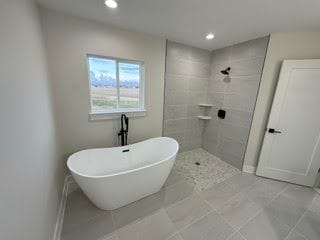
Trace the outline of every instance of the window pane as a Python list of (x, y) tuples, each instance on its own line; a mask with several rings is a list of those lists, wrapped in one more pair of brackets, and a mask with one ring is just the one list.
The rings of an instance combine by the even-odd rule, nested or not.
[(120, 98), (119, 107), (122, 108), (139, 108), (139, 98), (140, 76), (140, 67), (138, 64), (126, 63), (119, 62), (119, 70), (120, 92)]
[(117, 91), (116, 68), (116, 61), (112, 60), (94, 57), (88, 57), (89, 64), (91, 89), (92, 111), (100, 111), (117, 108)]

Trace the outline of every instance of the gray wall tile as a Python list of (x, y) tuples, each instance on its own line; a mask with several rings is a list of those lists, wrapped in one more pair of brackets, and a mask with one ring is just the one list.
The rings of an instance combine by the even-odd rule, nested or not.
[(212, 79), (208, 84), (208, 91), (210, 91), (210, 95), (211, 94), (215, 95), (215, 93), (225, 93), (228, 86), (226, 82), (225, 83), (222, 79), (220, 80)]
[(184, 140), (184, 133), (182, 132), (170, 133), (171, 132), (167, 133), (164, 133), (164, 136), (173, 138), (174, 139), (180, 144), (180, 148), (183, 144)]
[(164, 132), (165, 134), (169, 133), (184, 132), (186, 130), (187, 124), (187, 118), (181, 118), (179, 119), (173, 119), (165, 120), (164, 123)]
[(188, 73), (191, 76), (201, 77), (204, 78), (208, 78), (210, 74), (210, 64), (208, 63), (193, 62), (189, 62), (188, 68), (189, 66)]
[(241, 126), (228, 124), (229, 123), (222, 122), (221, 125), (220, 130), (221, 132), (220, 137), (223, 138), (228, 139), (232, 141), (234, 140), (235, 141), (246, 143), (248, 139), (249, 132), (249, 128), (246, 128)]
[(200, 49), (169, 41), (167, 44), (166, 69), (166, 85), (165, 94), (164, 117), (164, 135), (173, 137), (180, 143), (180, 151), (185, 151), (201, 147), (202, 141), (203, 122), (199, 120), (196, 116), (204, 114), (206, 110), (202, 108), (197, 104), (207, 102), (207, 91), (211, 68), (210, 62), (211, 56), (210, 51)]
[(164, 118), (165, 120), (172, 119), (186, 118), (187, 116), (188, 110), (188, 106), (186, 105), (166, 105), (165, 108), (164, 114)]
[[(239, 168), (243, 167), (242, 166), (245, 149), (250, 127), (261, 76), (264, 59), (268, 42), (268, 37), (266, 37), (252, 40), (232, 46), (217, 50), (212, 52), (211, 73), (209, 80), (207, 91), (207, 102), (215, 105), (207, 114), (213, 118), (212, 122), (204, 125), (202, 140), (202, 147), (227, 162)], [(226, 117), (222, 120), (217, 118), (217, 112), (219, 108), (226, 110)], [(219, 72), (227, 67), (231, 67), (230, 77), (226, 77)]]
[(249, 112), (253, 112), (256, 98), (257, 97), (250, 94), (238, 93), (226, 93), (224, 96), (223, 108), (226, 109), (232, 109), (244, 111)]
[(191, 60), (195, 62), (200, 62), (208, 64), (210, 64), (211, 55), (210, 51), (205, 50), (193, 47), (192, 49), (191, 47)]
[(269, 40), (269, 36), (265, 36), (267, 37), (264, 37), (256, 39), (250, 41), (251, 47), (250, 47), (252, 54), (251, 56), (254, 57), (264, 57), (266, 53), (267, 47)]
[(192, 48), (186, 45), (180, 43), (169, 41), (167, 43), (167, 61), (173, 59), (173, 60), (178, 59), (183, 59), (190, 60), (191, 58), (191, 56)]
[[(268, 36), (210, 52), (174, 42), (168, 41), (167, 45), (166, 68), (166, 81), (164, 115), (164, 135), (174, 137), (180, 144), (180, 150), (184, 151), (202, 147), (208, 151), (235, 166), (241, 168), (245, 149), (260, 81), (268, 40)], [(226, 110), (226, 118), (222, 120), (217, 117), (217, 111), (222, 108)], [(205, 122), (195, 118), (199, 115), (206, 115), (211, 116), (212, 120)], [(219, 72), (227, 67), (231, 67), (230, 77), (226, 77)], [(198, 103), (213, 103), (213, 108), (198, 107)]]
[(222, 155), (229, 155), (242, 157), (244, 155), (245, 149), (245, 143), (236, 141), (231, 139), (228, 139), (220, 137), (219, 145), (218, 150)]
[(191, 74), (191, 72), (192, 62), (184, 59), (171, 59), (167, 58), (166, 68), (166, 72), (169, 74), (187, 75), (185, 76), (187, 76)]
[(231, 46), (231, 53), (230, 60), (234, 61), (241, 60), (249, 58), (253, 57), (252, 56), (251, 46), (250, 42), (252, 41), (248, 41), (246, 42), (245, 42)]
[(188, 76), (183, 75), (167, 74), (166, 75), (166, 91), (169, 90), (178, 90), (182, 91), (187, 90), (187, 88), (189, 80)]
[(206, 92), (206, 91), (208, 84), (209, 80), (208, 78), (190, 77), (189, 76), (186, 86), (187, 90), (194, 91), (201, 91)]
[(252, 112), (248, 112), (239, 110), (232, 109), (228, 109), (225, 117), (224, 122), (229, 124), (236, 125), (244, 127), (250, 128), (252, 118), (253, 114)]
[(177, 90), (167, 90), (165, 94), (165, 104), (168, 105), (182, 105), (186, 103), (187, 99), (187, 91), (184, 91), (179, 89)]
[(187, 115), (191, 117), (201, 115), (203, 115), (206, 110), (201, 107), (197, 104), (193, 104), (195, 105), (187, 105)]
[(226, 48), (219, 49), (212, 52), (212, 58), (211, 58), (213, 66), (214, 65), (220, 63), (224, 63), (229, 61), (231, 56), (231, 49), (230, 47), (226, 47)]
[(221, 137), (219, 140), (218, 149), (218, 154), (221, 158), (221, 159), (234, 166), (238, 168), (242, 168), (242, 160), (244, 156), (245, 151), (246, 143), (238, 142), (234, 140), (226, 139)]
[(198, 105), (200, 103), (206, 102), (206, 92), (204, 91), (196, 91), (192, 90), (194, 91), (187, 91), (186, 94), (186, 103), (190, 105)]
[(259, 58), (245, 59), (247, 60), (234, 61), (230, 63), (231, 67), (230, 75), (231, 77), (236, 76), (245, 76), (256, 75), (261, 74), (262, 70), (264, 59), (263, 57), (257, 57)]
[(193, 149), (200, 148), (202, 144), (202, 138), (200, 137), (194, 137), (190, 138), (185, 138), (185, 141), (183, 146), (183, 150), (185, 151), (189, 151)]
[(217, 157), (220, 157), (218, 150), (218, 140), (214, 140), (209, 137), (208, 135), (204, 135), (202, 138), (202, 148), (206, 149), (209, 152)]
[(241, 94), (246, 93), (254, 97), (256, 96), (256, 93), (259, 86), (260, 80), (261, 75), (251, 75), (253, 76), (248, 76), (234, 77), (230, 78), (230, 82), (224, 84), (226, 85), (225, 92), (230, 93), (236, 93)]
[(207, 98), (208, 103), (213, 104), (213, 106), (220, 107), (218, 108), (222, 107), (223, 103), (224, 95), (223, 93), (208, 93)]

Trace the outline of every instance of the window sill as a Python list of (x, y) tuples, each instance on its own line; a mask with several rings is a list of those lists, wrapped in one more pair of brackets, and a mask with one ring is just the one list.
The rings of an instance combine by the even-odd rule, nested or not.
[(122, 114), (126, 114), (127, 117), (141, 117), (146, 116), (146, 110), (128, 110), (128, 111), (110, 112), (103, 112), (99, 113), (97, 112), (93, 113), (89, 113), (89, 120), (92, 121), (99, 120), (118, 119)]

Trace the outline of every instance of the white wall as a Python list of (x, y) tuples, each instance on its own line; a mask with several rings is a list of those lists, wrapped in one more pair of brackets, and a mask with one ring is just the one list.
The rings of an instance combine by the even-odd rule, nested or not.
[(40, 26), (37, 9), (33, 2), (22, 0), (0, 0), (0, 110), (1, 114), (0, 137), (0, 239), (7, 240), (37, 240), (52, 239), (57, 213), (64, 173), (59, 154), (58, 138), (56, 130), (45, 56), (44, 52)]
[(271, 34), (265, 62), (260, 86), (250, 134), (244, 164), (246, 166), (256, 166), (258, 161), (262, 142), (274, 94), (282, 61), (286, 59), (320, 59), (320, 32), (292, 32), (290, 33), (275, 33)]
[(66, 156), (81, 149), (96, 147), (109, 147), (118, 144), (117, 133), (119, 129), (119, 120), (89, 121), (88, 116), (90, 107), (86, 58), (87, 53), (131, 59), (144, 61), (146, 70), (145, 84), (147, 116), (139, 118), (130, 118), (129, 143), (135, 142), (152, 137), (162, 136), (164, 81), (165, 51), (165, 39), (124, 30), (96, 22), (79, 18), (48, 10), (42, 9), (42, 20), (45, 37), (51, 75), (53, 82), (55, 99), (57, 106), (59, 127), (62, 135), (63, 150)]

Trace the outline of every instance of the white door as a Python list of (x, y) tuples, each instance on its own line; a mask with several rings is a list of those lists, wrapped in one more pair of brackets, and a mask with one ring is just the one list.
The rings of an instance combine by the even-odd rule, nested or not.
[(317, 177), (318, 171), (320, 167), (320, 60), (284, 60), (282, 66), (278, 83), (271, 110), (258, 165), (257, 171), (257, 175), (290, 182), (308, 186), (313, 186)]

